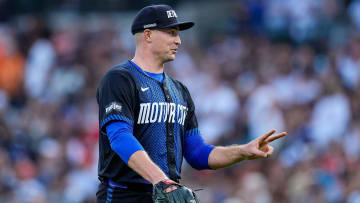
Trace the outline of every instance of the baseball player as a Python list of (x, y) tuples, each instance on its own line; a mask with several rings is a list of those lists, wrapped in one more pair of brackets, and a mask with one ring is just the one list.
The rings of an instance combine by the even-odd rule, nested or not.
[(134, 58), (110, 69), (105, 75), (99, 85), (97, 93), (97, 99), (99, 107), (99, 159), (98, 174), (101, 182), (97, 195), (97, 202), (145, 203), (156, 202), (198, 202), (196, 195), (191, 189), (179, 184), (181, 176), (181, 166), (184, 157), (192, 167), (199, 170), (206, 169), (216, 169), (226, 167), (247, 159), (253, 159), (270, 156), (274, 149), (268, 144), (276, 139), (285, 136), (286, 132), (271, 136), (275, 131), (271, 131), (263, 136), (244, 145), (217, 147), (204, 143), (199, 131), (194, 104), (187, 88), (180, 82), (172, 78), (164, 72), (164, 63), (175, 59), (175, 55), (181, 43), (179, 32), (190, 28), (195, 24), (191, 22), (178, 22), (176, 13), (169, 5), (151, 5), (140, 10), (132, 23), (131, 31), (135, 38), (136, 48)]

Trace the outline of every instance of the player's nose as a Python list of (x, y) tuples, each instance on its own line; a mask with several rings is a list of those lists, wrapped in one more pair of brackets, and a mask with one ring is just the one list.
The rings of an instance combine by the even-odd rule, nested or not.
[(181, 44), (181, 40), (179, 35), (177, 35), (177, 37), (175, 39), (175, 43), (176, 45), (180, 45)]

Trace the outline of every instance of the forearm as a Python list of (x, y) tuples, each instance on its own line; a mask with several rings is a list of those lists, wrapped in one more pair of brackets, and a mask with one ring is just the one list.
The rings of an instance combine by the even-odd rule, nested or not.
[(273, 153), (274, 149), (269, 143), (279, 138), (286, 136), (287, 135), (286, 131), (273, 136), (271, 136), (276, 130), (271, 130), (264, 135), (246, 144), (240, 145), (236, 145), (225, 147), (218, 147), (214, 148), (210, 154), (208, 159), (209, 165), (212, 169), (217, 169), (227, 167), (246, 159), (247, 160), (251, 160), (261, 158), (267, 158)]
[(168, 178), (164, 172), (153, 162), (145, 151), (140, 150), (132, 154), (128, 162), (128, 166), (138, 173), (141, 176), (145, 179), (153, 184), (154, 184), (160, 181)]
[(243, 150), (243, 145), (231, 145), (233, 146), (228, 146), (224, 147), (218, 146), (213, 149), (210, 153), (208, 163), (209, 161), (209, 166), (213, 169), (215, 169), (224, 168), (245, 160), (245, 158)]
[(118, 121), (110, 124), (106, 127), (111, 148), (117, 153), (124, 162), (141, 176), (148, 181), (154, 184), (162, 180), (167, 179), (167, 177), (163, 171), (152, 161), (142, 146), (134, 136), (132, 135), (133, 127), (127, 123)]

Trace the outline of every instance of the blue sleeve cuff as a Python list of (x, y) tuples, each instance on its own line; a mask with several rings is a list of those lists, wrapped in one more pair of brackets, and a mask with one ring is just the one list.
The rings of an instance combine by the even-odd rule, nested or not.
[(140, 143), (139, 142), (133, 135), (133, 125), (123, 121), (115, 121), (106, 126), (107, 135), (112, 149), (113, 150), (118, 154), (123, 161), (127, 164), (132, 154), (140, 150), (144, 150)]
[(130, 119), (122, 115), (115, 114), (111, 114), (109, 115), (103, 120), (102, 121), (100, 124), (100, 129), (101, 129), (105, 126), (109, 126), (106, 124), (115, 122), (120, 121), (128, 124), (132, 126), (133, 126), (133, 121)]
[(198, 170), (209, 169), (211, 169), (208, 163), (208, 159), (211, 152), (215, 147), (216, 146), (206, 144), (202, 138), (198, 129), (196, 129), (198, 128), (187, 131), (185, 134), (184, 145), (184, 155), (187, 162), (194, 168)]

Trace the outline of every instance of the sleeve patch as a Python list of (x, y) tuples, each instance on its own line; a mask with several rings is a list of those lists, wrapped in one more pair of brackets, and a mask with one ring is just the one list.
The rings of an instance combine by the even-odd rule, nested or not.
[(116, 102), (113, 102), (111, 103), (105, 107), (105, 114), (107, 114), (113, 111), (121, 112), (122, 109), (122, 105), (121, 104)]

